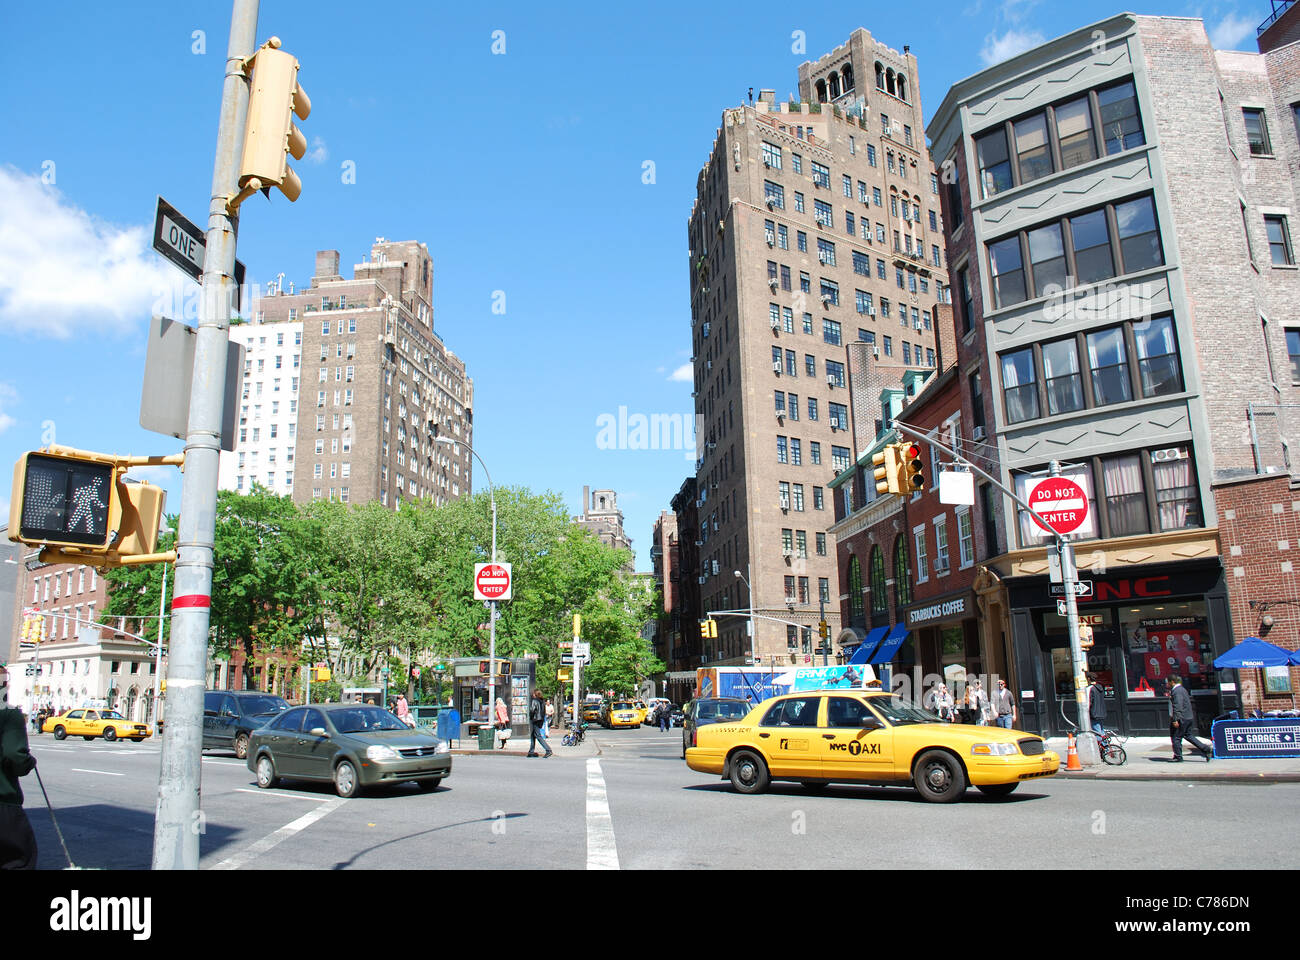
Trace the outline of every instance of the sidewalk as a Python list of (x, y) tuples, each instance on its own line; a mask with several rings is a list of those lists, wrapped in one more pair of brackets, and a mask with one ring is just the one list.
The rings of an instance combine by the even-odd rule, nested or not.
[[(494, 744), (493, 750), (479, 750), (477, 738), (462, 738), (452, 742), (452, 755), (485, 755), (507, 757), (526, 757), (530, 739), (528, 735), (513, 734), (502, 749), (499, 744)], [(601, 751), (593, 736), (599, 728), (594, 724), (588, 729), (583, 743), (572, 747), (563, 746), (561, 742), (568, 729), (552, 726), (548, 741), (556, 758), (563, 757), (591, 758), (601, 756)], [(539, 744), (537, 748), (540, 757), (545, 752)]]
[[(1207, 782), (1300, 783), (1300, 758), (1268, 759), (1255, 758), (1239, 759), (1216, 758), (1207, 763), (1188, 742), (1183, 744), (1183, 763), (1173, 763), (1172, 745), (1168, 737), (1137, 737), (1128, 739), (1123, 745), (1127, 755), (1127, 762), (1119, 767), (1098, 762), (1096, 767), (1086, 767), (1081, 771), (1066, 771), (1067, 739), (1060, 737), (1047, 739), (1047, 748), (1057, 752), (1062, 758), (1061, 777), (1081, 779), (1128, 780), (1171, 780), (1191, 782)], [(1210, 742), (1208, 738), (1202, 737), (1202, 741)]]

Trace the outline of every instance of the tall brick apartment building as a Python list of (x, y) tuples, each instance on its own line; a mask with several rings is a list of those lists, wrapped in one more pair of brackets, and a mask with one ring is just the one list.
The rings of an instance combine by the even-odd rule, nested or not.
[(688, 228), (695, 397), (702, 455), (696, 466), (695, 524), (678, 514), (679, 537), (699, 553), (697, 566), (684, 561), (683, 574), (699, 592), (701, 612), (749, 609), (751, 588), (757, 635), (747, 636), (747, 616), (719, 617), (719, 636), (674, 665), (678, 669), (798, 656), (824, 611), (834, 636), (839, 633), (838, 575), (828, 483), (855, 460), (849, 393), (852, 344), (901, 366), (936, 367), (934, 309), (943, 299), (944, 242), (939, 218), (938, 187), (923, 134), (916, 58), (881, 44), (860, 28), (841, 47), (799, 68), (800, 102), (778, 103), (772, 90), (761, 91), (757, 102), (725, 110), (709, 160), (701, 171)]
[[(1289, 553), (1296, 543), (1292, 411), (1300, 381), (1299, 279), (1291, 238), (1300, 152), (1295, 104), (1300, 98), (1295, 44), (1255, 54), (1213, 51), (1201, 20), (1122, 15), (1080, 29), (966, 79), (952, 87), (928, 128), (936, 159), (943, 167), (945, 214), (963, 403), (989, 470), (1020, 492), (1054, 460), (1089, 493), (1091, 525), (1076, 538), (1082, 575), (1094, 588), (1080, 606), (1097, 634), (1088, 662), (1108, 689), (1108, 715), (1126, 730), (1156, 732), (1168, 727), (1163, 682), (1172, 671), (1184, 675), (1203, 721), (1237, 703), (1210, 662), (1237, 640), (1260, 631), (1259, 603), (1272, 607), (1272, 641), (1294, 648), (1300, 611)], [(977, 581), (988, 639), (1001, 639), (1026, 728), (1056, 731), (1074, 699), (1066, 626), (1053, 606), (1043, 541), (1007, 498), (981, 487), (977, 499), (990, 521), (976, 526), (983, 563)], [(1249, 706), (1261, 706), (1258, 687), (1246, 691)], [(1271, 29), (1287, 29), (1293, 10)]]
[[(298, 503), (319, 499), (396, 504), (403, 499), (431, 499), (440, 505), (471, 491), (473, 383), (463, 363), (433, 329), (433, 263), (424, 243), (392, 242), (379, 238), (349, 281), (340, 275), (338, 251), (319, 251), (310, 285), (294, 293), (280, 286), (254, 303), (254, 323), (232, 327), (230, 336), (247, 344), (238, 449), (222, 455), (221, 476), (227, 489), (250, 489), (254, 481), (292, 495)], [(439, 436), (460, 441), (457, 446), (433, 442)]]

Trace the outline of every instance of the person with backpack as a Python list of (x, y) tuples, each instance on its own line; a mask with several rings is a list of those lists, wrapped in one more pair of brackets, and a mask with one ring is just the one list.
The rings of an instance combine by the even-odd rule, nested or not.
[(530, 732), (529, 757), (537, 757), (536, 745), (539, 741), (545, 750), (544, 758), (550, 758), (554, 753), (549, 746), (545, 732), (543, 728), (546, 721), (545, 699), (540, 690), (534, 690), (529, 710)]

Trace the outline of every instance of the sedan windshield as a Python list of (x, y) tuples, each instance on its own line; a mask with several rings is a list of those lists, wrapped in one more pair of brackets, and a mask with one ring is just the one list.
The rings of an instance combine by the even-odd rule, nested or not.
[(378, 707), (368, 706), (331, 711), (330, 716), (338, 732), (345, 734), (387, 730), (397, 730), (410, 732), (410, 727), (389, 711)]
[(879, 696), (872, 697), (867, 701), (871, 707), (893, 725), (902, 725), (941, 722), (936, 715), (903, 700), (896, 696)]

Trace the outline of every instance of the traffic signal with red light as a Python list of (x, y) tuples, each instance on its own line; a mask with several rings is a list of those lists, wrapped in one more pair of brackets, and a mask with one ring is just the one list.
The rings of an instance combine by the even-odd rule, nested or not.
[(900, 486), (903, 493), (916, 493), (922, 491), (925, 485), (924, 465), (921, 460), (922, 450), (921, 446), (916, 443), (899, 444), (901, 451), (901, 465)]

